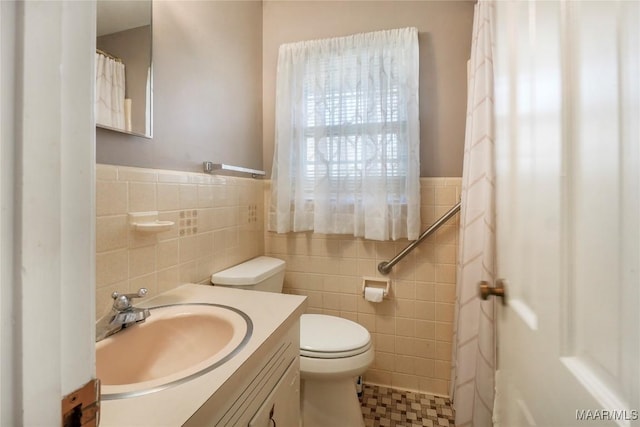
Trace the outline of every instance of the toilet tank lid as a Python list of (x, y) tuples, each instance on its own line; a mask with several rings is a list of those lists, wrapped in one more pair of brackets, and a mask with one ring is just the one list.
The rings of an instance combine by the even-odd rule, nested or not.
[(246, 286), (256, 284), (275, 274), (279, 273), (285, 269), (285, 262), (279, 259), (265, 256), (260, 256), (211, 275), (211, 281), (213, 284), (226, 285)]

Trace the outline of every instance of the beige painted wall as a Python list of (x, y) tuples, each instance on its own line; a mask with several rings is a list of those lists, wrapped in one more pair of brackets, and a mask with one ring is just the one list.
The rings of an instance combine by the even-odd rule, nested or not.
[(278, 1), (266, 0), (263, 5), (263, 144), (264, 166), (270, 175), (274, 145), (275, 93), (277, 54), (280, 43), (348, 35), (363, 32), (413, 26), (419, 30), (420, 59), (421, 177), (461, 176), (466, 110), (466, 63), (470, 55), (471, 37), (474, 1)]
[(200, 172), (204, 161), (220, 162), (262, 170), (262, 122), (261, 73), (262, 5), (260, 1), (158, 1), (153, 3), (153, 101), (154, 107), (153, 136), (151, 140), (97, 128), (97, 163)]

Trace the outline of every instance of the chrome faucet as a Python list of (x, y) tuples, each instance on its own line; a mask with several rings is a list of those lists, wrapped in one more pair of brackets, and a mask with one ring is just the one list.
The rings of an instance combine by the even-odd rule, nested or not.
[(149, 309), (134, 308), (130, 301), (134, 298), (144, 297), (148, 292), (146, 288), (140, 288), (137, 294), (121, 294), (116, 291), (111, 295), (114, 301), (110, 312), (96, 322), (96, 343), (109, 336), (114, 334), (134, 324), (144, 322), (150, 315)]

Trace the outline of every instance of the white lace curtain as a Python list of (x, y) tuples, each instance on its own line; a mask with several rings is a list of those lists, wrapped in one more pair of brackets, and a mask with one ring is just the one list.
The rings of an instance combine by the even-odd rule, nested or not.
[(324, 234), (350, 234), (376, 240), (418, 238), (420, 223), (418, 85), (418, 33), (414, 27), (281, 45), (279, 52), (277, 76), (275, 149), (272, 178), (272, 193), (268, 224), (269, 230), (281, 233), (293, 231), (311, 231)]
[(96, 124), (119, 129), (125, 129), (125, 65), (121, 62), (115, 60), (100, 53), (96, 53), (95, 61), (96, 65), (96, 82), (95, 105)]

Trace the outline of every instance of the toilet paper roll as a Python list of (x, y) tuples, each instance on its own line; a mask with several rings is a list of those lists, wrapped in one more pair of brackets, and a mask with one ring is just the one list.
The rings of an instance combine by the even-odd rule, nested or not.
[(384, 296), (384, 289), (378, 288), (369, 287), (365, 287), (365, 288), (364, 294), (365, 300), (372, 302), (380, 302), (383, 300)]

